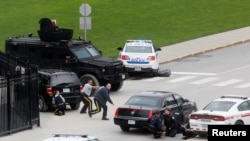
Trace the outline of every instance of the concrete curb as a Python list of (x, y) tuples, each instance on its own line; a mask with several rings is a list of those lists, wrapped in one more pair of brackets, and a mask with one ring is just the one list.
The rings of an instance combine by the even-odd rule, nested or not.
[[(202, 38), (192, 40), (177, 44), (164, 47), (163, 47), (161, 52), (159, 52), (160, 60), (160, 64), (168, 63), (171, 62), (185, 58), (212, 51), (236, 45), (248, 42), (250, 42), (250, 31), (250, 27), (246, 27), (239, 29), (235, 30), (217, 34), (206, 37), (200, 37)], [(216, 45), (216, 44), (222, 44), (217, 46)]]

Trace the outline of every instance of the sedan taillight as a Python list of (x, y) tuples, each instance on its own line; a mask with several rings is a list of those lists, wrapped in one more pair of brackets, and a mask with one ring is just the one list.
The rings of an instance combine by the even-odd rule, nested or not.
[(124, 60), (130, 60), (129, 56), (125, 55), (121, 55), (121, 59)]
[(148, 56), (147, 60), (152, 61), (156, 60), (156, 56)]
[(119, 113), (119, 109), (117, 108), (115, 112), (115, 115), (113, 116), (118, 117)]
[(190, 119), (196, 120), (201, 119), (208, 119), (216, 121), (224, 121), (227, 119), (223, 116), (209, 115), (204, 115), (192, 114), (191, 116), (190, 114)]
[(51, 87), (47, 87), (46, 90), (47, 94), (49, 95), (53, 94), (52, 89)]
[(153, 111), (151, 110), (149, 110), (148, 114), (148, 118), (151, 118), (153, 114)]
[(83, 87), (84, 86), (80, 85), (80, 90), (81, 94), (83, 91)]

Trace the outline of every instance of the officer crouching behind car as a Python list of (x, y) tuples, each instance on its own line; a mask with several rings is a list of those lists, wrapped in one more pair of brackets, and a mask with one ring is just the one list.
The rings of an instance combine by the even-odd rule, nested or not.
[(163, 131), (162, 124), (160, 116), (160, 111), (156, 111), (154, 115), (151, 117), (150, 122), (148, 128), (149, 131), (153, 133), (154, 138), (160, 138), (163, 134), (164, 132)]
[(166, 128), (165, 131), (165, 136), (174, 137), (176, 136), (177, 130), (177, 122), (174, 116), (171, 115), (171, 112), (169, 108), (166, 108), (164, 111), (163, 118), (164, 116), (164, 124)]
[(55, 90), (54, 93), (54, 95), (52, 103), (56, 105), (56, 108), (54, 112), (55, 115), (65, 115), (65, 112), (66, 106), (64, 97), (61, 95), (60, 96), (60, 92), (57, 90)]
[(182, 139), (185, 140), (192, 138), (194, 138), (198, 135), (197, 134), (193, 132), (190, 128), (190, 123), (188, 122), (187, 124), (182, 126), (180, 129), (181, 132), (183, 136)]

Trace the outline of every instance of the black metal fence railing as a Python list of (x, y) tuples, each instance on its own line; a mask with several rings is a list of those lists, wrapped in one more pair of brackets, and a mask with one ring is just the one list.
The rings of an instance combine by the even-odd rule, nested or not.
[(37, 68), (24, 61), (19, 61), (21, 60), (16, 61), (10, 56), (0, 53), (0, 136), (6, 135), (21, 131), (27, 129), (31, 129), (34, 123), (38, 125), (36, 126), (40, 126), (40, 120), (38, 102), (38, 91)]

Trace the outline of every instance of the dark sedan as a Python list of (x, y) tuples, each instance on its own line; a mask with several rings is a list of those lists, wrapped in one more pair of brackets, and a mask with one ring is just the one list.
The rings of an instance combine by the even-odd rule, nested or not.
[(128, 131), (131, 127), (134, 128), (147, 128), (149, 121), (149, 120), (156, 110), (157, 111), (162, 111), (162, 113), (165, 108), (170, 108), (173, 114), (177, 115), (178, 113), (183, 112), (185, 116), (185, 119), (187, 119), (189, 114), (195, 111), (197, 111), (197, 108), (196, 103), (184, 98), (180, 95), (176, 93), (172, 92), (164, 91), (145, 91), (138, 94), (131, 96), (125, 104), (117, 108), (115, 112), (114, 120), (114, 124), (120, 126), (121, 130), (124, 131)]

